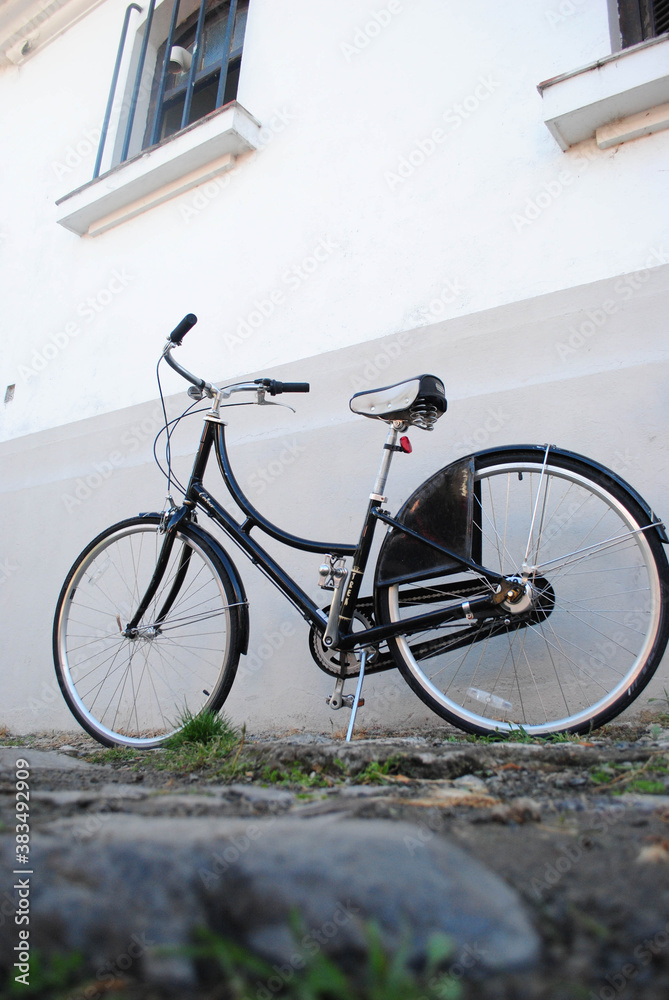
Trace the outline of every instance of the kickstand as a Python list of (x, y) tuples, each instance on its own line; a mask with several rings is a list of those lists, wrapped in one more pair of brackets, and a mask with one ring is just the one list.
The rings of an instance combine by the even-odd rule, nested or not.
[(360, 669), (357, 686), (352, 708), (350, 721), (346, 738), (346, 742), (350, 742), (352, 737), (357, 711), (360, 701), (360, 696), (364, 678), (365, 666), (367, 655), (367, 649), (362, 649), (361, 654)]

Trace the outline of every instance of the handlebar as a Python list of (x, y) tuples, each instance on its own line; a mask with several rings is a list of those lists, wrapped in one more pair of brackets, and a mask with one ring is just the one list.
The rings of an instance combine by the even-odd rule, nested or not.
[(186, 333), (197, 323), (197, 317), (191, 313), (185, 316), (169, 335), (163, 354), (165, 361), (179, 374), (199, 390), (202, 394), (213, 398), (217, 396), (228, 398), (232, 391), (255, 390), (258, 394), (258, 401), (262, 403), (262, 397), (266, 391), (272, 396), (284, 393), (305, 393), (310, 391), (310, 384), (305, 382), (284, 382), (267, 378), (260, 378), (251, 383), (238, 383), (233, 386), (229, 386), (222, 390), (189, 372), (171, 357), (172, 348), (180, 346)]
[(168, 339), (176, 346), (180, 346), (186, 333), (197, 323), (197, 316), (191, 313), (185, 316), (170, 334)]
[(264, 378), (262, 379), (256, 379), (255, 383), (266, 389), (272, 396), (284, 393), (306, 393), (310, 391), (310, 384), (303, 382), (283, 382), (271, 379)]

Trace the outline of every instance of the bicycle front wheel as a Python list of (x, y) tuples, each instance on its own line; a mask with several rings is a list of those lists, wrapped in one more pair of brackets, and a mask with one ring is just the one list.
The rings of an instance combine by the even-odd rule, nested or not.
[(81, 554), (68, 574), (60, 595), (54, 620), (53, 645), (55, 666), (60, 688), (71, 711), (85, 730), (104, 745), (149, 748), (159, 746), (182, 727), (184, 719), (205, 710), (218, 711), (227, 696), (235, 676), (239, 655), (239, 606), (232, 583), (216, 552), (185, 525), (178, 529), (165, 572), (150, 605), (131, 636), (127, 628), (150, 584), (165, 536), (158, 531), (160, 519), (154, 515), (121, 521), (100, 534)]
[[(620, 482), (573, 456), (550, 451), (545, 467), (541, 451), (511, 449), (476, 457), (473, 511), (476, 557), (480, 564), (509, 577), (531, 567), (524, 596), (515, 604), (508, 602), (508, 615), (480, 621), (462, 619), (423, 633), (388, 640), (398, 666), (410, 686), (433, 711), (465, 731), (482, 734), (522, 729), (534, 735), (564, 732), (583, 733), (608, 721), (629, 705), (644, 687), (659, 664), (669, 636), (669, 618), (666, 605), (669, 570), (663, 546), (640, 505)], [(376, 600), (380, 619), (387, 624), (442, 607), (452, 606), (494, 589), (474, 573), (461, 573), (411, 584), (396, 584), (379, 589)]]

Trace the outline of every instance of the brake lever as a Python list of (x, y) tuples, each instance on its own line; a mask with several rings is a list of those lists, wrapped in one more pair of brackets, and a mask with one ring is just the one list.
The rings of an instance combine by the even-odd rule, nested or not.
[(258, 396), (258, 405), (271, 405), (285, 407), (292, 411), (290, 412), (296, 413), (296, 410), (288, 404), (271, 401), (264, 398), (264, 393), (262, 394), (263, 398), (260, 398), (261, 393), (259, 391)]

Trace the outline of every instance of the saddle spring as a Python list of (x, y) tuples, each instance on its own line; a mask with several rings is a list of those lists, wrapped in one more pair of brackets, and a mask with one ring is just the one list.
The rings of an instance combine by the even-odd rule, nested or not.
[(410, 423), (415, 426), (430, 431), (433, 429), (436, 422), (441, 414), (435, 404), (431, 402), (428, 398), (419, 396), (412, 405), (410, 411)]

